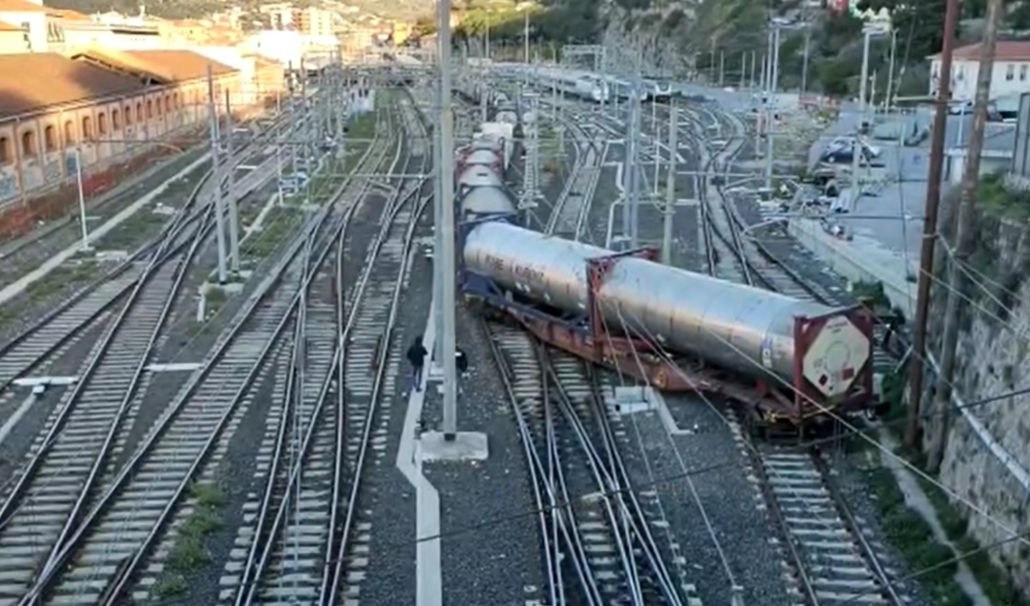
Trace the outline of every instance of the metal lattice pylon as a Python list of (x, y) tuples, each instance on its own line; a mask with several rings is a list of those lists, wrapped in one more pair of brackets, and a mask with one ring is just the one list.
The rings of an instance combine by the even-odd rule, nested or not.
[(524, 94), (529, 102), (529, 109), (533, 118), (532, 123), (527, 123), (524, 119), (524, 143), (526, 150), (526, 158), (523, 173), (523, 186), (519, 201), (519, 210), (528, 213), (537, 206), (538, 200), (542, 197), (539, 187), (539, 127), (540, 123), (539, 108), (539, 96), (534, 93)]

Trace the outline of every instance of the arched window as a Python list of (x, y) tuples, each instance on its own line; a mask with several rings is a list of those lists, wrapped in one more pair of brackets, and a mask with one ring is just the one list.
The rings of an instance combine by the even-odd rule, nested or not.
[(76, 136), (74, 128), (74, 124), (72, 120), (67, 120), (64, 125), (64, 136), (66, 145), (70, 144), (74, 144), (76, 141)]
[(31, 130), (27, 130), (21, 134), (22, 151), (23, 157), (32, 157), (37, 154), (37, 150), (35, 136), (35, 132)]
[(166, 94), (164, 98), (164, 109), (166, 113), (170, 112), (171, 110), (171, 96), (167, 94)]
[(181, 109), (180, 97), (179, 92), (175, 92), (173, 96), (173, 108), (176, 109)]
[(107, 115), (103, 112), (98, 113), (98, 133), (101, 135), (107, 135)]
[(0, 164), (8, 164), (12, 162), (13, 158), (9, 137), (0, 137)]
[(144, 120), (143, 110), (143, 106), (142, 102), (137, 102), (136, 107), (136, 121), (138, 122)]
[(112, 129), (117, 131), (120, 127), (120, 114), (119, 109), (111, 109), (111, 115)]
[(93, 138), (92, 125), (91, 117), (87, 116), (82, 118), (82, 125), (81, 129), (82, 133), (82, 139), (85, 141), (91, 140)]
[(125, 124), (128, 126), (133, 123), (132, 116), (132, 109), (131, 105), (127, 105), (124, 109)]
[(149, 99), (148, 99), (146, 103), (146, 115), (147, 119), (149, 119), (153, 117), (153, 101)]
[(56, 151), (57, 146), (55, 125), (49, 124), (44, 127), (44, 146), (46, 151), (49, 152)]

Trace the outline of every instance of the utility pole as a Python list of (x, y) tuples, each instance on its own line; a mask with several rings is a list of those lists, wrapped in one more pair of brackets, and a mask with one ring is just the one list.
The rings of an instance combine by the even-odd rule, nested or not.
[(892, 28), (891, 37), (891, 42), (889, 60), (889, 67), (886, 91), (884, 102), (884, 114), (890, 112), (894, 77), (896, 54), (897, 30)]
[(529, 41), (529, 10), (528, 8), (524, 10), (524, 61), (527, 66), (530, 62)]
[[(453, 117), (451, 105), (451, 86), (450, 57), (451, 53), (450, 0), (439, 0), (439, 46), (441, 75), (440, 82), (441, 112), (440, 118), (441, 132), (440, 140), (441, 156), (439, 177), (442, 196), (440, 229), (443, 246), (439, 256), (442, 274), (442, 304), (443, 344), (442, 359), (444, 372), (443, 431), (445, 441), (454, 441), (456, 437), (456, 402), (457, 396), (455, 351), (456, 347), (455, 326), (455, 243), (453, 181)], [(527, 55), (528, 59), (528, 39), (527, 35)]]
[(670, 100), (670, 114), (668, 140), (669, 154), (669, 165), (666, 182), (666, 202), (663, 215), (662, 261), (669, 266), (673, 263), (671, 246), (674, 214), (675, 210), (675, 186), (678, 146), (677, 138), (678, 122), (678, 109)]
[(950, 95), (950, 82), (955, 29), (957, 21), (959, 0), (947, 0), (944, 24), (940, 71), (930, 154), (927, 192), (925, 201), (924, 220), (917, 293), (916, 313), (912, 353), (909, 363), (909, 403), (906, 428), (906, 444), (911, 448), (918, 448), (921, 428), (920, 417), (920, 404), (923, 386), (923, 371), (930, 284), (932, 274), (943, 163), (944, 139)]
[(989, 0), (983, 37), (974, 106), (974, 112), (962, 184), (962, 190), (954, 231), (955, 249), (954, 257), (950, 260), (942, 348), (940, 375), (934, 402), (936, 420), (927, 463), (931, 473), (936, 473), (939, 469), (948, 436), (952, 389), (956, 358), (956, 350), (961, 311), (959, 305), (966, 287), (965, 274), (960, 266), (966, 262), (973, 249), (975, 231), (974, 218), (981, 158), (992, 74), (997, 40), (998, 26), (1003, 8), (1003, 0)]
[(720, 51), (719, 72), (719, 86), (722, 87), (724, 86), (724, 73), (725, 55), (725, 51)]
[(539, 130), (541, 119), (539, 108), (539, 97), (535, 92), (525, 94), (533, 119), (532, 124), (524, 124), (524, 129), (526, 153), (526, 159), (523, 174), (523, 188), (519, 203), (519, 208), (525, 211), (525, 224), (527, 228), (531, 226), (532, 213), (540, 196), (539, 189)]
[(766, 84), (767, 68), (768, 57), (766, 53), (761, 56), (761, 69), (759, 73), (758, 86), (759, 90), (764, 93), (766, 89)]
[(214, 186), (214, 212), (216, 220), (217, 261), (218, 280), (219, 284), (225, 284), (227, 280), (225, 236), (223, 210), (223, 203), (221, 189), (221, 175), (219, 159), (218, 121), (216, 106), (212, 69), (210, 64), (207, 64), (208, 101), (212, 155), (212, 171)]
[(805, 35), (803, 51), (803, 59), (801, 79), (801, 93), (804, 94), (807, 92), (808, 70), (811, 34), (811, 25), (806, 23), (805, 28)]
[(233, 276), (238, 278), (240, 270), (239, 230), (237, 200), (233, 193), (235, 188), (234, 177), (235, 168), (233, 164), (234, 152), (233, 140), (234, 126), (230, 96), (230, 91), (226, 88), (225, 93), (226, 125), (226, 156), (229, 232), (230, 258), (230, 269)]
[(754, 88), (755, 84), (755, 80), (756, 58), (757, 56), (756, 51), (752, 50), (751, 53), (750, 71), (749, 82), (749, 88)]
[(741, 56), (741, 70), (739, 82), (739, 89), (743, 90), (746, 86), (747, 66), (747, 54), (745, 51)]
[(870, 39), (873, 32), (869, 24), (863, 27), (863, 57), (861, 67), (859, 89), (859, 124), (856, 128), (852, 148), (852, 167), (850, 183), (850, 195), (849, 206), (851, 211), (855, 211), (860, 195), (859, 171), (860, 167), (860, 156), (864, 155), (864, 149), (859, 139), (866, 121), (866, 89), (868, 77), (868, 66)]
[[(434, 324), (436, 336), (432, 354), (437, 368), (442, 372), (443, 354), (442, 336), (443, 332), (443, 263), (442, 259), (443, 243), (442, 232), (443, 198), (441, 174), (444, 151), (441, 142), (442, 121), (438, 120), (433, 127), (433, 171), (435, 176), (433, 184), (434, 238), (433, 268), (434, 272), (433, 287), (434, 316), (432, 320)], [(437, 57), (440, 71), (436, 76), (433, 88), (433, 114), (439, 117), (442, 113), (442, 100), (440, 84), (442, 77), (442, 65)]]
[(710, 56), (709, 81), (714, 84), (715, 80), (715, 48), (716, 42), (715, 37), (711, 37)]
[(77, 145), (74, 150), (74, 155), (76, 167), (76, 177), (79, 207), (80, 213), (82, 241), (82, 246), (81, 250), (85, 252), (91, 250), (89, 242), (88, 230), (82, 174), (82, 160), (80, 147)]
[(774, 154), (772, 101), (776, 92), (778, 77), (778, 72), (780, 29), (779, 24), (774, 23), (772, 31), (772, 44), (769, 87), (765, 107), (765, 127), (766, 143), (765, 166), (765, 189), (771, 196), (773, 181), (773, 162)]
[(628, 237), (631, 248), (637, 248), (637, 227), (636, 223), (637, 207), (637, 170), (640, 106), (639, 91), (636, 79), (630, 87), (628, 120), (627, 151), (623, 169), (625, 205), (623, 211), (623, 235)]

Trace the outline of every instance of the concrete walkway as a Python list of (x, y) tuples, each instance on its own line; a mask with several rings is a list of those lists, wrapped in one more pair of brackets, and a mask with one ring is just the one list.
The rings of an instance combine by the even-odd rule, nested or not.
[[(410, 392), (408, 406), (403, 426), (396, 462), (396, 466), (416, 490), (416, 593), (416, 606), (440, 606), (442, 601), (441, 543), (438, 537), (440, 532), (440, 504), (439, 493), (422, 472), (421, 442), (416, 437), (416, 427), (421, 414), (426, 392), (427, 369), (422, 375), (421, 390)], [(428, 316), (426, 328), (423, 332), (423, 344), (428, 351), (433, 351), (435, 336), (435, 324), (432, 320), (434, 309), (431, 305)]]
[[(905, 503), (920, 515), (930, 527), (935, 540), (953, 551), (957, 557), (961, 553), (947, 536), (937, 516), (936, 510), (923, 490), (921, 485), (913, 473), (894, 457), (881, 457), (882, 461), (893, 474), (904, 497)], [(991, 602), (984, 593), (976, 578), (964, 561), (959, 561), (954, 579), (976, 606), (991, 606)], [(895, 451), (899, 445), (892, 434), (886, 431), (879, 431), (879, 438), (882, 444), (891, 451)]]
[[(150, 192), (116, 214), (98, 228), (91, 230), (89, 237), (90, 242), (95, 242), (145, 206), (149, 204), (159, 195), (163, 193), (170, 183), (182, 178), (207, 161), (209, 154), (204, 154)], [(0, 290), (0, 304), (4, 303), (21, 293), (31, 284), (43, 278), (51, 271), (81, 251), (81, 242), (76, 242), (55, 255), (35, 269)]]

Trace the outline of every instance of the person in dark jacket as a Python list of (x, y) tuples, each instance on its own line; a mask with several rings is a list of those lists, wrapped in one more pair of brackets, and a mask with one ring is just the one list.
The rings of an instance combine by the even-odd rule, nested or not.
[(455, 353), (456, 371), (463, 376), (467, 372), (468, 368), (468, 361), (465, 352), (459, 348), (456, 348)]
[(412, 366), (412, 389), (415, 391), (421, 391), (421, 383), (425, 357), (428, 353), (422, 343), (422, 335), (418, 335), (414, 340), (412, 344), (407, 351), (406, 356), (409, 362)]

